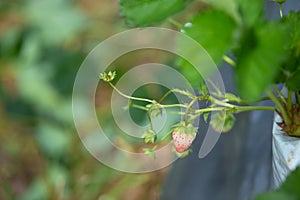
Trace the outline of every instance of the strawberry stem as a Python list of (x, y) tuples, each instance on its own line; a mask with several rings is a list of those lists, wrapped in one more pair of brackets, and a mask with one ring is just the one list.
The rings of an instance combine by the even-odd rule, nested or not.
[(300, 92), (299, 94), (300, 91), (296, 91), (295, 94), (296, 101), (300, 106)]
[(150, 125), (150, 130), (155, 131), (153, 129), (153, 125), (151, 117), (151, 114), (148, 110), (147, 115)]
[(185, 110), (184, 120), (186, 127), (188, 124), (188, 115), (190, 110), (193, 105), (197, 100), (197, 98), (194, 98), (188, 105), (186, 111)]
[(271, 90), (267, 90), (266, 93), (274, 103), (276, 107), (279, 111), (282, 116), (284, 121), (286, 124), (290, 124), (291, 122), (289, 117), (284, 107), (278, 98), (278, 96), (277, 98)]
[(290, 111), (292, 108), (292, 91), (288, 90), (287, 106), (287, 110)]
[(284, 104), (288, 104), (287, 103), (286, 99), (280, 90), (274, 85), (272, 86), (273, 88), (279, 96), (281, 100)]
[(141, 101), (145, 102), (154, 103), (154, 100), (147, 99), (145, 98), (141, 98), (137, 97), (129, 96), (123, 93), (119, 90), (110, 82), (108, 82), (111, 87), (118, 93), (122, 96), (128, 99), (132, 100)]
[(236, 62), (232, 59), (226, 55), (224, 55), (223, 58), (223, 60), (229, 64), (233, 67), (236, 67)]
[(172, 18), (168, 18), (168, 21), (179, 29), (180, 29), (184, 26)]
[(186, 96), (190, 98), (192, 98), (195, 96), (191, 93), (186, 91), (184, 91), (177, 89), (174, 89), (170, 90), (164, 94), (162, 98), (157, 102), (160, 103), (166, 99), (166, 96), (167, 98), (170, 94), (174, 93), (178, 93)]
[(283, 18), (283, 14), (282, 3), (279, 3), (279, 6), (280, 10), (279, 8), (280, 18)]

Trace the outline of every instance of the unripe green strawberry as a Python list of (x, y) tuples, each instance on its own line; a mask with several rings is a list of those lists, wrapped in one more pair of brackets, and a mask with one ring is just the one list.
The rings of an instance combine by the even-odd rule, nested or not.
[(179, 126), (176, 127), (172, 133), (172, 136), (174, 144), (175, 149), (178, 153), (182, 153), (189, 150), (190, 147), (196, 136), (196, 132), (197, 132), (196, 128), (191, 124), (185, 125), (184, 123), (180, 123)]

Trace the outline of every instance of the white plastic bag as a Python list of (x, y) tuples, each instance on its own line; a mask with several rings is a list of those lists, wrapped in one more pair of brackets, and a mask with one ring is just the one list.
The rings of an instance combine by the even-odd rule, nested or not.
[(278, 188), (284, 182), (286, 178), (289, 174), (292, 171), (298, 166), (300, 165), (300, 139), (295, 137), (288, 136), (286, 133), (282, 132), (280, 127), (275, 123), (278, 122), (282, 122), (282, 120), (280, 116), (276, 113), (275, 114), (275, 115), (273, 127), (273, 133), (272, 131), (273, 137), (272, 149), (273, 151), (273, 170), (274, 184), (275, 188)]

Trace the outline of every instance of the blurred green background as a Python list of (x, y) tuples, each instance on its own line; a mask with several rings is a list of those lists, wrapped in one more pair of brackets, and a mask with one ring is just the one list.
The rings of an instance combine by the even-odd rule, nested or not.
[[(72, 99), (72, 88), (76, 73), (85, 57), (98, 43), (112, 35), (128, 28), (119, 14), (118, 0), (0, 0), (0, 7), (0, 149), (0, 199), (40, 200), (47, 199), (63, 200), (67, 199), (94, 200), (113, 200), (158, 199), (165, 176), (168, 168), (155, 172), (141, 175), (129, 174), (116, 171), (103, 165), (92, 157), (85, 149), (80, 141), (74, 126), (71, 109)], [(109, 105), (109, 98), (103, 98), (103, 94), (111, 94), (111, 89), (104, 86), (96, 96), (96, 107), (99, 113), (103, 113)], [(140, 57), (140, 62), (133, 54), (132, 59), (120, 59), (119, 63), (125, 66), (157, 60), (157, 53), (154, 52)], [(126, 146), (126, 140), (119, 142)]]

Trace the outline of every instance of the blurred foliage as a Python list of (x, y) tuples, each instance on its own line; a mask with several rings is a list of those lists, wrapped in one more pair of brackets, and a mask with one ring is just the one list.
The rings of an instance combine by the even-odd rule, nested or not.
[[(25, 0), (8, 0), (0, 2), (0, 142), (0, 199), (40, 200), (47, 199), (72, 199), (88, 200), (99, 199), (103, 200), (130, 199), (157, 199), (160, 192), (160, 187), (166, 170), (140, 175), (121, 173), (103, 165), (94, 159), (85, 149), (81, 143), (74, 127), (71, 110), (71, 99), (73, 83), (77, 71), (86, 55), (100, 42), (113, 34), (121, 31), (127, 28), (119, 15), (118, 2), (109, 0)], [(103, 114), (109, 105), (105, 98), (98, 98), (96, 93), (96, 106), (99, 113)], [(128, 67), (132, 66), (133, 60), (122, 59), (121, 63)], [(109, 88), (101, 88), (101, 94), (112, 92)]]
[(287, 177), (285, 181), (281, 186), (280, 188), (274, 191), (268, 192), (265, 193), (257, 196), (256, 199), (257, 200), (299, 200), (300, 198), (299, 182), (300, 178), (300, 167), (298, 167)]
[[(204, 47), (218, 66), (222, 60), (223, 56), (229, 54), (233, 55), (236, 61), (235, 68), (235, 74), (239, 94), (246, 102), (254, 102), (258, 100), (269, 87), (271, 84), (278, 83), (286, 84), (287, 88), (293, 91), (299, 90), (300, 71), (299, 58), (299, 30), (300, 12), (291, 12), (280, 20), (267, 21), (264, 17), (264, 0), (258, 0), (247, 1), (243, 0), (228, 0), (224, 1), (210, 0), (204, 0), (204, 2), (184, 0), (180, 1), (170, 0), (159, 1), (151, 0), (132, 0), (128, 1), (121, 1), (122, 12), (126, 19), (131, 25), (140, 26), (146, 26), (150, 24), (155, 24), (166, 19), (173, 23), (180, 31), (191, 37)], [(183, 74), (187, 76), (194, 86), (199, 86), (199, 79), (192, 70), (190, 63), (180, 60), (178, 63)], [(207, 7), (203, 6), (196, 14), (185, 10), (183, 13), (188, 13), (189, 18), (185, 20), (181, 20), (182, 12), (185, 4), (189, 3), (193, 7), (198, 4), (203, 4), (203, 2), (208, 3)], [(193, 55), (197, 55), (189, 46), (179, 45), (179, 48), (183, 49)], [(164, 11), (166, 6), (170, 7), (169, 12)], [(179, 13), (178, 22), (175, 13)], [(150, 9), (145, 10), (146, 7)]]

